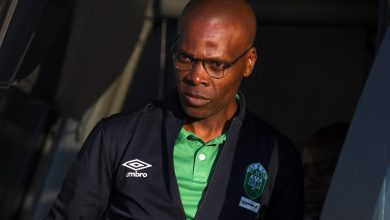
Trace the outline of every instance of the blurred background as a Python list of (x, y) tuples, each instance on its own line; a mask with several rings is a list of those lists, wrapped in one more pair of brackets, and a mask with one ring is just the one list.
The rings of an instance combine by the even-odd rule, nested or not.
[[(188, 0), (114, 0), (110, 1), (94, 0), (0, 0), (0, 204), (0, 219), (42, 219), (47, 213), (60, 188), (69, 166), (93, 126), (102, 118), (121, 111), (132, 111), (155, 99), (161, 98), (175, 87), (170, 48), (176, 36), (177, 17)], [(244, 80), (241, 89), (245, 95), (250, 109), (289, 137), (301, 152), (306, 169), (317, 175), (320, 171), (310, 169), (313, 155), (309, 149), (315, 149), (318, 133), (335, 125), (343, 124), (342, 128), (320, 139), (338, 140), (329, 144), (345, 148), (335, 151), (328, 173), (329, 183), (340, 151), (343, 162), (337, 166), (339, 181), (333, 182), (330, 201), (339, 201), (337, 207), (347, 215), (349, 210), (358, 209), (352, 201), (361, 201), (354, 197), (343, 196), (351, 202), (344, 202), (339, 192), (356, 184), (349, 183), (360, 175), (349, 172), (351, 166), (371, 169), (366, 164), (379, 163), (374, 172), (376, 176), (362, 175), (373, 187), (363, 181), (361, 185), (371, 190), (361, 200), (374, 202), (362, 209), (366, 215), (354, 212), (359, 218), (345, 218), (331, 216), (338, 211), (330, 206), (322, 219), (390, 219), (390, 211), (387, 168), (390, 160), (389, 119), (390, 82), (389, 58), (390, 49), (386, 33), (390, 19), (390, 2), (386, 0), (273, 0), (249, 0), (258, 17), (258, 32), (255, 44), (259, 57), (252, 76)], [(318, 219), (323, 202), (315, 211), (307, 211), (307, 219)], [(320, 159), (334, 150), (330, 147), (317, 155)], [(370, 157), (371, 150), (384, 158)], [(327, 195), (327, 187), (323, 196), (323, 201)], [(359, 158), (359, 165), (353, 164)], [(362, 145), (367, 141), (371, 146)]]

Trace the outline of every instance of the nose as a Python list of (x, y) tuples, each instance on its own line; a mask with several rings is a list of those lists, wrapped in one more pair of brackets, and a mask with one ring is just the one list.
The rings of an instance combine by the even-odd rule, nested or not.
[(185, 78), (186, 81), (191, 84), (195, 86), (202, 85), (200, 84), (207, 85), (209, 84), (210, 77), (203, 66), (201, 61), (198, 61), (194, 63), (194, 67), (193, 68), (188, 74)]

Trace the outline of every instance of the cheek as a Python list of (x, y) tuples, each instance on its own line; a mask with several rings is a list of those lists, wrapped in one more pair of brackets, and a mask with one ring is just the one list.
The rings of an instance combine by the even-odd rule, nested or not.
[(239, 78), (236, 78), (232, 79), (228, 79), (227, 81), (219, 83), (216, 83), (211, 86), (213, 86), (213, 90), (215, 93), (217, 100), (225, 102), (230, 100), (235, 96), (239, 89), (241, 79)]
[(178, 72), (174, 71), (175, 81), (176, 79), (176, 84), (178, 84), (181, 80), (182, 82), (183, 76), (182, 75), (184, 74), (179, 74)]

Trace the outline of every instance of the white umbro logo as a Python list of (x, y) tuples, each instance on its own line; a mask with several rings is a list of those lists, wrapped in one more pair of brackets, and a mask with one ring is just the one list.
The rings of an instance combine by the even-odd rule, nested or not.
[(126, 173), (126, 177), (147, 177), (147, 173), (145, 173), (137, 172), (137, 171), (151, 167), (152, 165), (142, 161), (138, 159), (133, 159), (135, 160), (131, 160), (124, 163), (122, 165), (135, 171), (136, 172), (128, 172)]

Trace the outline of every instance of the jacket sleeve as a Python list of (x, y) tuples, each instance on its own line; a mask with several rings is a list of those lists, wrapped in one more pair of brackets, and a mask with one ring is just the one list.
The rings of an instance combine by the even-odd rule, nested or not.
[(109, 149), (108, 143), (105, 143), (105, 134), (101, 123), (98, 123), (96, 127), (92, 131), (83, 145), (71, 167), (63, 183), (62, 188), (55, 201), (46, 219), (99, 219), (103, 214), (108, 203), (110, 192), (112, 175), (110, 165), (108, 148)]
[(266, 216), (265, 220), (303, 220), (303, 174), (302, 165), (299, 152), (296, 149), (290, 142), (284, 139), (280, 141), (279, 154), (279, 166), (275, 184)]

